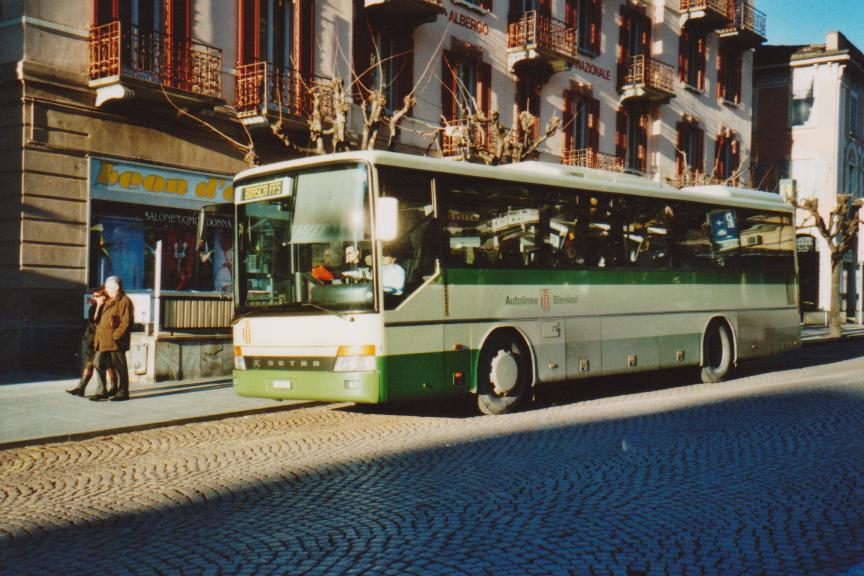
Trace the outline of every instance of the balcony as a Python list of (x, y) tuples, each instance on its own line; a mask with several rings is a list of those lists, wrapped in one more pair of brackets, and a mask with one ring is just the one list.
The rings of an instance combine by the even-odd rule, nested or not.
[(590, 148), (573, 150), (565, 150), (562, 156), (562, 164), (571, 166), (611, 171), (620, 172), (624, 172), (624, 163), (622, 159), (614, 155), (597, 152)]
[(446, 13), (442, 0), (364, 0), (364, 6), (369, 14), (386, 19), (398, 20), (404, 22), (412, 22), (416, 25), (435, 21), (438, 15)]
[(681, 26), (690, 25), (697, 25), (708, 30), (714, 30), (726, 27), (729, 21), (728, 8), (728, 0), (680, 0)]
[(466, 159), (474, 159), (479, 154), (487, 154), (493, 152), (494, 145), (490, 140), (490, 132), (486, 124), (469, 123), (466, 119), (445, 120), (444, 127), (441, 133), (441, 145), (442, 157), (461, 160)]
[(577, 59), (578, 51), (577, 32), (576, 28), (568, 27), (562, 22), (533, 10), (524, 13), (518, 20), (510, 22), (508, 26), (508, 68), (516, 73), (518, 68), (537, 66), (555, 72), (565, 70)]
[(319, 96), (319, 112), (324, 116), (331, 116), (333, 111), (333, 92), (332, 81), (328, 78), (317, 76), (306, 76), (293, 69), (275, 66), (266, 61), (256, 61), (251, 63), (237, 66), (236, 77), (236, 99), (235, 106), (242, 121), (247, 125), (267, 124), (269, 119), (281, 116), (287, 128), (301, 129), (308, 127), (308, 120), (314, 109), (313, 93)]
[(195, 101), (215, 105), (222, 99), (222, 59), (221, 50), (184, 38), (177, 38), (153, 31), (143, 31), (134, 26), (128, 26), (124, 29), (118, 20), (107, 24), (91, 28), (89, 35), (89, 87), (97, 89), (96, 105), (100, 106), (109, 100), (133, 98), (138, 94), (149, 99), (165, 99), (160, 87), (165, 87), (174, 96), (186, 102)]
[(637, 101), (642, 100), (654, 103), (667, 101), (675, 96), (674, 85), (675, 72), (673, 67), (656, 59), (643, 55), (638, 55), (630, 58), (622, 83), (620, 100), (621, 104), (630, 101)]
[(733, 43), (743, 50), (754, 48), (760, 45), (766, 41), (766, 15), (747, 2), (740, 0), (735, 0), (733, 12), (726, 28), (717, 31), (722, 43)]

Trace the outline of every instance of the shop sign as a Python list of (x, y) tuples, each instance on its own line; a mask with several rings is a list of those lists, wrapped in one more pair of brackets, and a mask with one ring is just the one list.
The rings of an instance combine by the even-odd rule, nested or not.
[(596, 76), (605, 80), (611, 80), (611, 72), (610, 70), (599, 66), (593, 63), (582, 61), (584, 60), (578, 60), (574, 63), (576, 69), (585, 73)]
[(449, 22), (473, 31), (484, 36), (489, 36), (489, 28), (488, 24), (474, 17), (453, 11), (451, 11), (448, 16)]
[(224, 176), (152, 165), (98, 158), (93, 158), (91, 168), (91, 196), (97, 199), (195, 209), (203, 205), (217, 203), (232, 202), (234, 197), (232, 178)]

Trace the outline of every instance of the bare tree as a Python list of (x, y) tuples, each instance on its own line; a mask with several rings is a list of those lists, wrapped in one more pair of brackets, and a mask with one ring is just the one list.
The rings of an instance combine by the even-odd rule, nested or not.
[(861, 198), (854, 199), (849, 194), (837, 194), (834, 208), (824, 216), (825, 211), (820, 210), (818, 198), (811, 197), (800, 199), (794, 194), (786, 197), (788, 202), (806, 214), (803, 220), (798, 224), (797, 229), (816, 229), (829, 249), (831, 272), (829, 323), (830, 337), (841, 338), (843, 321), (840, 305), (840, 284), (842, 276), (842, 266), (845, 256), (857, 238), (859, 227), (863, 222), (861, 209), (864, 202)]

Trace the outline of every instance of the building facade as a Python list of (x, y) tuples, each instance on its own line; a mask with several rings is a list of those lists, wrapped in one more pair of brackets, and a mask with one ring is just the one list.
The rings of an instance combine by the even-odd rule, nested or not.
[(346, 92), (345, 129), (356, 134), (362, 130), (362, 110), (356, 103), (373, 88), (380, 88), (390, 113), (410, 94), (417, 100), (402, 123), (396, 150), (453, 156), (451, 132), (471, 116), (497, 114), (502, 125), (515, 126), (522, 110), (539, 117), (539, 131), (556, 115), (563, 127), (536, 150), (540, 160), (637, 172), (673, 182), (749, 182), (753, 48), (765, 40), (765, 14), (741, 0), (69, 0), (0, 0), (0, 137), (4, 211), (0, 215), (0, 262), (6, 294), (0, 324), (8, 344), (2, 350), (4, 365), (12, 368), (75, 363), (84, 296), (112, 273), (121, 276), (137, 305), (137, 335), (130, 363), (141, 379), (208, 375), (229, 369), (230, 289), (233, 277), (230, 219), (207, 218), (202, 243), (196, 242), (200, 208), (232, 199), (231, 175), (245, 166), (253, 148), (260, 162), (283, 159), (299, 152), (273, 135), (276, 121), (291, 141), (303, 143), (319, 110), (312, 94), (330, 94), (339, 78)]
[[(824, 218), (835, 209), (838, 195), (847, 194), (859, 199), (864, 192), (864, 55), (838, 31), (826, 35), (825, 43), (802, 46), (765, 46), (756, 50), (754, 70), (755, 112), (754, 131), (754, 178), (763, 189), (777, 191), (782, 187), (793, 188), (799, 199), (816, 198)], [(831, 278), (830, 255), (825, 241), (815, 229), (799, 229), (799, 260), (802, 308), (814, 322), (823, 321), (830, 306)], [(859, 243), (846, 256), (840, 284), (841, 306), (847, 317), (860, 322), (862, 317), (862, 260), (864, 253)], [(807, 214), (799, 210), (798, 223), (806, 223)]]

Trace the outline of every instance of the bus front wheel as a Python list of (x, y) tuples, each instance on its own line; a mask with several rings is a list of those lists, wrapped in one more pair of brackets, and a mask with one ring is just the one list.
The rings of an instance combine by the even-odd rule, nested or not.
[(492, 335), (482, 347), (478, 360), (478, 390), (477, 401), (479, 410), (484, 414), (497, 415), (515, 411), (523, 405), (529, 397), (532, 380), (530, 352), (527, 345), (521, 337), (515, 334), (499, 333)]
[(704, 341), (704, 359), (700, 377), (704, 383), (717, 383), (726, 378), (731, 372), (733, 359), (732, 338), (729, 328), (724, 322), (718, 321), (711, 325), (706, 333)]

